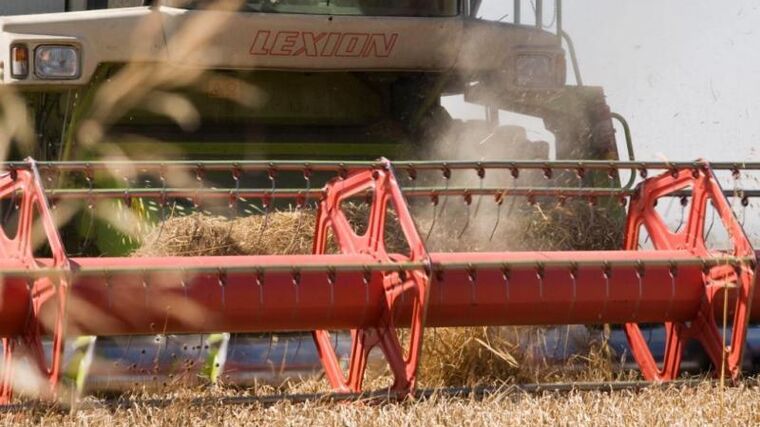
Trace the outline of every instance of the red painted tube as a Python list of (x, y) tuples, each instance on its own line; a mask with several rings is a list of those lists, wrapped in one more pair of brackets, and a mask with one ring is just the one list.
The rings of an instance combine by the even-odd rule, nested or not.
[[(75, 274), (71, 287), (67, 317), (67, 335), (122, 335), (168, 333), (251, 332), (357, 328), (369, 325), (384, 302), (381, 272), (366, 273), (361, 266), (374, 263), (371, 257), (362, 255), (312, 255), (304, 256), (125, 258), (75, 258), (71, 260)], [(649, 322), (693, 319), (703, 294), (701, 268), (697, 263), (679, 267), (676, 277), (671, 277), (668, 259), (689, 259), (686, 251), (635, 252), (635, 259), (643, 262), (660, 261), (660, 266), (648, 266), (641, 280), (634, 265), (610, 267), (609, 279), (598, 266), (577, 268), (574, 280), (569, 267), (553, 264), (557, 262), (599, 263), (632, 260), (632, 251), (596, 252), (439, 253), (430, 255), (434, 268), (427, 320), (427, 326), (445, 326)], [(30, 302), (26, 279), (7, 274), (2, 289), (4, 303), (0, 308), (0, 336), (18, 336), (22, 333)], [(279, 272), (255, 273), (233, 271), (252, 265), (280, 268)], [(409, 305), (401, 303), (397, 312), (399, 324), (408, 323)], [(309, 266), (343, 265), (339, 271), (309, 271)], [(507, 274), (495, 265), (506, 261), (518, 265)], [(6, 259), (0, 269), (12, 271), (22, 266)], [(210, 272), (191, 276), (183, 271), (207, 267)], [(302, 271), (296, 281), (289, 266), (299, 266)], [(545, 264), (542, 280), (533, 265)], [(461, 266), (490, 263), (483, 268)], [(173, 271), (154, 271), (169, 266)]]
[[(503, 272), (497, 269), (478, 272), (473, 283), (466, 271), (458, 270), (445, 273), (442, 281), (434, 281), (431, 292), (428, 322), (429, 326), (527, 325), (616, 323), (633, 322), (656, 322), (694, 318), (703, 291), (700, 267), (681, 267), (676, 277), (671, 277), (669, 266), (649, 267), (639, 281), (636, 267), (612, 267), (608, 279), (599, 267), (579, 267), (574, 280), (567, 267), (545, 268), (542, 281), (534, 269), (513, 270), (509, 280), (505, 280)], [(533, 261), (537, 263), (571, 259), (576, 262), (599, 260), (614, 261), (631, 260), (632, 252), (547, 252), (509, 253), (511, 261)], [(451, 262), (497, 261), (504, 258), (504, 254), (493, 253), (477, 254), (452, 254), (434, 254), (437, 262)], [(637, 252), (634, 257), (643, 261), (668, 259), (677, 256), (684, 257), (685, 253), (660, 251), (651, 253)]]

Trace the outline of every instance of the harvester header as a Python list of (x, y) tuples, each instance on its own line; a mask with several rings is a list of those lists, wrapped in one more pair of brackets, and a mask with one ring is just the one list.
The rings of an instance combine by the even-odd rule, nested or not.
[[(0, 198), (7, 208), (18, 209), (17, 230), (3, 229), (0, 266), (3, 277), (0, 331), (4, 341), (3, 397), (7, 402), (13, 390), (13, 367), (20, 356), (33, 359), (48, 382), (46, 392), (56, 392), (64, 340), (83, 334), (102, 336), (226, 332), (261, 332), (312, 331), (327, 378), (338, 392), (360, 391), (370, 349), (380, 347), (394, 377), (393, 389), (404, 394), (415, 387), (424, 331), (428, 327), (489, 325), (624, 324), (631, 349), (645, 379), (670, 380), (678, 377), (684, 343), (692, 339), (701, 343), (717, 371), (733, 378), (739, 377), (755, 282), (756, 256), (708, 163), (662, 164), (599, 162), (496, 162), (492, 163), (390, 162), (151, 162), (128, 164), (134, 170), (161, 175), (174, 168), (202, 177), (209, 170), (229, 173), (237, 183), (243, 174), (266, 173), (271, 179), (283, 171), (301, 173), (309, 181), (317, 171), (332, 176), (319, 190), (225, 188), (198, 195), (199, 188), (122, 189), (46, 188), (43, 184), (66, 175), (93, 176), (100, 171), (116, 172), (128, 163), (38, 163), (31, 161), (7, 164), (0, 180)], [(301, 206), (318, 203), (312, 255), (181, 257), (72, 257), (67, 253), (55, 224), (52, 203), (61, 204), (67, 199), (85, 200), (89, 206), (102, 199), (133, 200), (140, 198), (156, 199), (162, 205), (175, 198), (225, 206), (258, 197), (268, 209), (276, 199), (289, 198)], [(538, 252), (429, 252), (409, 206), (416, 200), (460, 199), (469, 206), (474, 194), (499, 204), (520, 196), (535, 204), (538, 198), (580, 199), (595, 203), (604, 198), (628, 207), (624, 249), (614, 251)], [(618, 170), (636, 168), (644, 175), (651, 169), (665, 168), (661, 174), (644, 179), (635, 189), (548, 188), (539, 193), (503, 188), (410, 187), (399, 184), (426, 170), (450, 176), (453, 170), (471, 170), (480, 178), (496, 169), (519, 175), (520, 171), (539, 170), (546, 174), (594, 169)], [(690, 201), (684, 226), (671, 231), (655, 208), (659, 199), (675, 196)], [(638, 324), (665, 323), (667, 332), (666, 356), (660, 365), (655, 361)], [(708, 248), (705, 226), (708, 209), (712, 209), (728, 234), (732, 247), (719, 251)], [(352, 345), (347, 371), (343, 371), (328, 331), (351, 329)], [(359, 197), (369, 203), (365, 230), (357, 230), (345, 212), (346, 202)], [(389, 226), (403, 242), (404, 251), (387, 246)], [(53, 336), (52, 357), (48, 360), (41, 344), (43, 335)], [(651, 238), (652, 249), (639, 249), (642, 231)], [(400, 327), (409, 330), (401, 340)], [(41, 235), (46, 244), (36, 247)]]

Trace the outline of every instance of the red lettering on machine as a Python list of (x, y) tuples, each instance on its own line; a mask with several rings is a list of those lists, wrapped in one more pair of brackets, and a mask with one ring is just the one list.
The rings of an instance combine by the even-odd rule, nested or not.
[(398, 38), (398, 33), (362, 33), (320, 32), (281, 31), (259, 30), (256, 34), (250, 51), (251, 55), (294, 56), (331, 57), (388, 57), (392, 52)]

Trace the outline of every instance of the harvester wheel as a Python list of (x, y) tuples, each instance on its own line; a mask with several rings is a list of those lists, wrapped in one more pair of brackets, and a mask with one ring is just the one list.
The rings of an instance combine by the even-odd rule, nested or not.
[[(3, 359), (2, 382), (0, 386), (0, 402), (8, 402), (12, 398), (14, 374), (14, 353), (19, 351), (33, 362), (39, 370), (38, 374), (48, 383), (48, 390), (44, 391), (46, 397), (56, 397), (61, 368), (64, 336), (64, 322), (67, 306), (68, 283), (71, 269), (69, 261), (51, 214), (38, 172), (34, 163), (30, 161), (30, 170), (20, 170), (11, 172), (0, 177), (0, 199), (6, 199), (12, 196), (19, 199), (18, 220), (15, 234), (3, 228), (0, 232), (0, 249), (5, 257), (20, 259), (31, 272), (43, 268), (44, 264), (35, 259), (35, 244), (32, 230), (41, 225), (48, 246), (53, 259), (50, 267), (56, 274), (46, 274), (34, 279), (28, 279), (27, 286), (29, 300), (7, 302), (16, 305), (29, 307), (29, 317), (26, 324), (24, 336), (13, 340), (7, 338), (3, 340), (4, 355)], [(41, 340), (41, 335), (48, 330), (52, 335), (52, 352), (50, 364), (47, 362)]]
[[(370, 254), (379, 262), (421, 262), (429, 266), (429, 257), (411, 216), (393, 172), (387, 162), (383, 170), (363, 171), (328, 184), (326, 194), (319, 207), (313, 253), (322, 254), (326, 252), (328, 231), (332, 231), (335, 240), (343, 254)], [(327, 331), (319, 330), (312, 332), (327, 377), (334, 389), (339, 392), (360, 392), (369, 354), (372, 348), (379, 346), (394, 376), (393, 390), (402, 394), (410, 392), (414, 388), (422, 345), (423, 331), (426, 316), (429, 288), (429, 269), (381, 272), (385, 304), (380, 307), (378, 316), (367, 321), (371, 326), (351, 331), (352, 345), (348, 375), (344, 375)], [(373, 196), (366, 233), (358, 235), (341, 209), (341, 202), (371, 190)], [(409, 254), (388, 254), (384, 239), (387, 215), (389, 205), (394, 208), (402, 232), (408, 245)], [(411, 301), (411, 322), (407, 352), (401, 345), (394, 321), (395, 311), (402, 298), (407, 302)], [(365, 284), (370, 283), (370, 277), (365, 275)]]
[[(686, 250), (705, 260), (726, 255), (754, 260), (739, 268), (729, 265), (706, 266), (703, 270), (704, 292), (702, 303), (694, 319), (689, 322), (665, 322), (666, 340), (664, 358), (661, 369), (654, 358), (645, 338), (636, 323), (625, 324), (625, 328), (632, 354), (641, 368), (642, 375), (648, 380), (659, 381), (673, 380), (679, 376), (681, 359), (685, 344), (690, 338), (700, 342), (716, 369), (716, 373), (725, 374), (736, 380), (741, 374), (742, 351), (749, 319), (749, 305), (752, 295), (754, 283), (755, 254), (745, 234), (729, 206), (715, 177), (707, 168), (697, 168), (664, 175), (643, 182), (631, 203), (625, 237), (625, 250), (637, 250), (640, 230), (643, 225), (657, 250)], [(688, 219), (680, 231), (671, 231), (654, 208), (658, 198), (689, 188), (693, 191)], [(708, 201), (712, 203), (733, 244), (732, 252), (728, 254), (714, 252), (707, 248), (705, 236), (705, 221)], [(714, 314), (721, 311), (724, 300), (723, 292), (731, 292), (732, 331), (729, 343), (726, 347)], [(673, 278), (678, 274), (677, 268), (671, 265), (670, 273)]]

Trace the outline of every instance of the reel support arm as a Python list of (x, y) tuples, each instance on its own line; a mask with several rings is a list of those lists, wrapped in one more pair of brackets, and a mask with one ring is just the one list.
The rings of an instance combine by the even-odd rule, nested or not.
[[(702, 259), (719, 258), (726, 255), (748, 259), (743, 265), (721, 265), (705, 266), (703, 273), (703, 297), (694, 318), (686, 322), (665, 322), (666, 346), (662, 368), (658, 367), (637, 323), (627, 323), (625, 327), (632, 353), (638, 363), (645, 378), (649, 380), (674, 380), (679, 375), (682, 350), (687, 340), (694, 339), (700, 342), (718, 373), (724, 365), (730, 376), (736, 380), (741, 373), (742, 354), (750, 315), (749, 309), (754, 289), (756, 261), (755, 254), (745, 233), (733, 213), (712, 171), (705, 164), (704, 168), (677, 171), (649, 179), (642, 184), (633, 198), (629, 212), (624, 243), (626, 250), (637, 250), (641, 228), (645, 228), (648, 233), (656, 250), (685, 250)], [(678, 231), (669, 230), (655, 208), (658, 199), (662, 197), (691, 187), (692, 195), (691, 204), (685, 226)], [(730, 238), (732, 247), (727, 255), (708, 250), (705, 234), (706, 209), (709, 202), (714, 207)], [(714, 313), (720, 312), (724, 300), (723, 293), (732, 293), (732, 332), (726, 346)], [(670, 274), (677, 275), (679, 270), (675, 266)]]
[[(34, 253), (39, 242), (35, 242), (35, 227), (41, 226), (44, 239), (52, 255), (51, 267), (59, 271), (58, 275), (29, 278), (27, 282), (29, 299), (24, 303), (11, 300), (10, 304), (22, 304), (27, 306), (28, 314), (20, 336), (3, 338), (4, 355), (2, 369), (2, 383), (0, 387), (0, 403), (9, 403), (13, 394), (14, 364), (13, 360), (16, 355), (29, 359), (38, 370), (30, 375), (39, 375), (41, 381), (46, 384), (41, 392), (42, 396), (55, 397), (60, 376), (65, 328), (65, 318), (71, 266), (52, 216), (34, 160), (29, 160), (29, 169), (12, 171), (0, 176), (0, 199), (18, 198), (18, 221), (14, 236), (9, 236), (5, 229), (0, 235), (0, 248), (3, 258), (17, 259), (26, 269), (34, 270), (42, 267), (35, 258)], [(52, 334), (51, 360), (48, 364), (41, 340), (44, 334)]]
[[(332, 232), (342, 254), (368, 254), (377, 262), (391, 264), (398, 261), (422, 262), (429, 267), (430, 259), (390, 166), (390, 162), (386, 162), (387, 168), (357, 173), (345, 179), (339, 179), (328, 184), (327, 195), (319, 205), (314, 250), (314, 254), (323, 254), (326, 249), (328, 230)], [(430, 279), (429, 275), (430, 267), (400, 272), (391, 270), (382, 272), (385, 301), (379, 315), (369, 328), (351, 330), (352, 344), (347, 377), (342, 371), (330, 339), (329, 332), (325, 330), (317, 330), (312, 333), (328, 379), (335, 390), (346, 392), (360, 392), (370, 350), (377, 345), (381, 348), (395, 378), (392, 387), (393, 391), (410, 392), (414, 387), (421, 350), (427, 308)], [(341, 202), (370, 190), (373, 195), (368, 221), (368, 228), (364, 234), (358, 235), (341, 208)], [(410, 250), (410, 254), (388, 254), (384, 238), (388, 219), (389, 205), (396, 212), (401, 230)], [(409, 346), (406, 358), (394, 322), (394, 316), (399, 300), (407, 294), (412, 302), (411, 324), (409, 334)]]

